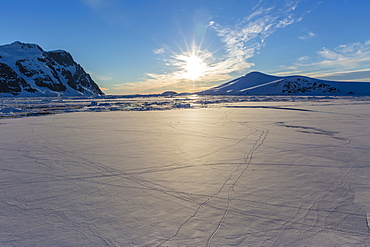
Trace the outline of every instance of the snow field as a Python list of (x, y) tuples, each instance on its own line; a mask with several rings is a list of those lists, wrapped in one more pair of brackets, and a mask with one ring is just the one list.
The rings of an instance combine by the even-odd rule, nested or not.
[(147, 111), (80, 112), (37, 117), (0, 119), (0, 155), (2, 159), (0, 170), (0, 245), (31, 246), (260, 246), (362, 246), (370, 244), (368, 217), (370, 210), (369, 173), (370, 125), (370, 102), (346, 99), (306, 102), (247, 102), (231, 103), (214, 108)]

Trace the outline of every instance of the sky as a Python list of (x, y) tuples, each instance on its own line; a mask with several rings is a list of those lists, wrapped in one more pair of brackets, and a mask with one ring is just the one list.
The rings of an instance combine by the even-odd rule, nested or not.
[(0, 45), (9, 44), (15, 41), (38, 44), (46, 51), (61, 49), (70, 52), (76, 61), (87, 71), (106, 94), (136, 94), (159, 93), (170, 90), (178, 92), (195, 92), (215, 86), (254, 71), (280, 76), (291, 75), (300, 75), (329, 80), (370, 82), (370, 0), (364, 0), (51, 0), (1, 0), (0, 5)]

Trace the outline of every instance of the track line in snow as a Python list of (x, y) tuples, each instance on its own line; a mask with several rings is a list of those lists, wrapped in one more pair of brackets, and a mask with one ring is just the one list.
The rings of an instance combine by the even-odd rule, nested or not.
[(269, 130), (265, 130), (267, 131), (262, 131), (262, 132), (257, 140), (249, 151), (244, 156), (245, 165), (244, 169), (240, 172), (239, 176), (235, 179), (233, 184), (229, 187), (227, 196), (228, 200), (228, 204), (224, 213), (216, 228), (212, 233), (207, 240), (207, 242), (206, 246), (210, 246), (212, 240), (217, 233), (220, 229), (228, 214), (230, 210), (231, 206), (231, 193), (234, 187), (237, 183), (243, 174), (248, 168), (250, 165), (253, 158), (253, 155), (256, 150), (261, 146), (262, 146), (269, 132)]
[[(229, 174), (229, 176), (224, 182), (216, 193), (211, 196), (206, 200), (200, 204), (193, 214), (190, 216), (179, 226), (174, 234), (160, 243), (158, 246), (160, 246), (169, 241), (177, 236), (181, 229), (186, 224), (199, 213), (199, 211), (221, 192), (229, 181), (232, 179), (232, 175), (237, 172), (244, 163), (242, 163), (237, 166), (237, 167), (233, 172)], [(252, 133), (249, 134), (233, 145), (233, 146), (238, 144), (247, 139), (251, 134)]]

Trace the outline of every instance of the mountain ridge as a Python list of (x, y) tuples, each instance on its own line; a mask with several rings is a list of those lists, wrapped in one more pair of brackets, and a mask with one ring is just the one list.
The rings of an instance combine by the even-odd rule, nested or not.
[(10, 44), (0, 46), (0, 96), (87, 96), (105, 95), (93, 80), (88, 73), (85, 72), (81, 65), (75, 62), (71, 54), (67, 51), (61, 50), (44, 51), (39, 45), (35, 44), (24, 43), (17, 41)]
[(197, 94), (210, 95), (370, 95), (370, 82), (348, 82), (323, 80), (300, 75), (286, 76), (277, 76), (265, 74), (257, 71), (253, 71), (243, 76), (203, 91), (197, 92)]

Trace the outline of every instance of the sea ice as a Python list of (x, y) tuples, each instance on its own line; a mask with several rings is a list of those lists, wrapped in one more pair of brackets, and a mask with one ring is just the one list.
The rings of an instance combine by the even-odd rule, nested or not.
[[(0, 246), (6, 246), (363, 246), (370, 245), (370, 235), (368, 217), (370, 210), (369, 152), (370, 148), (370, 101), (365, 99), (335, 98), (299, 101), (293, 100), (281, 101), (218, 103), (217, 107), (147, 111), (133, 111), (109, 110), (101, 112), (88, 111), (35, 117), (0, 119), (0, 179)], [(100, 102), (92, 103), (92, 99), (85, 99), (83, 105), (87, 108), (99, 106)], [(80, 109), (70, 102), (66, 108)], [(133, 100), (127, 107), (142, 103)]]

